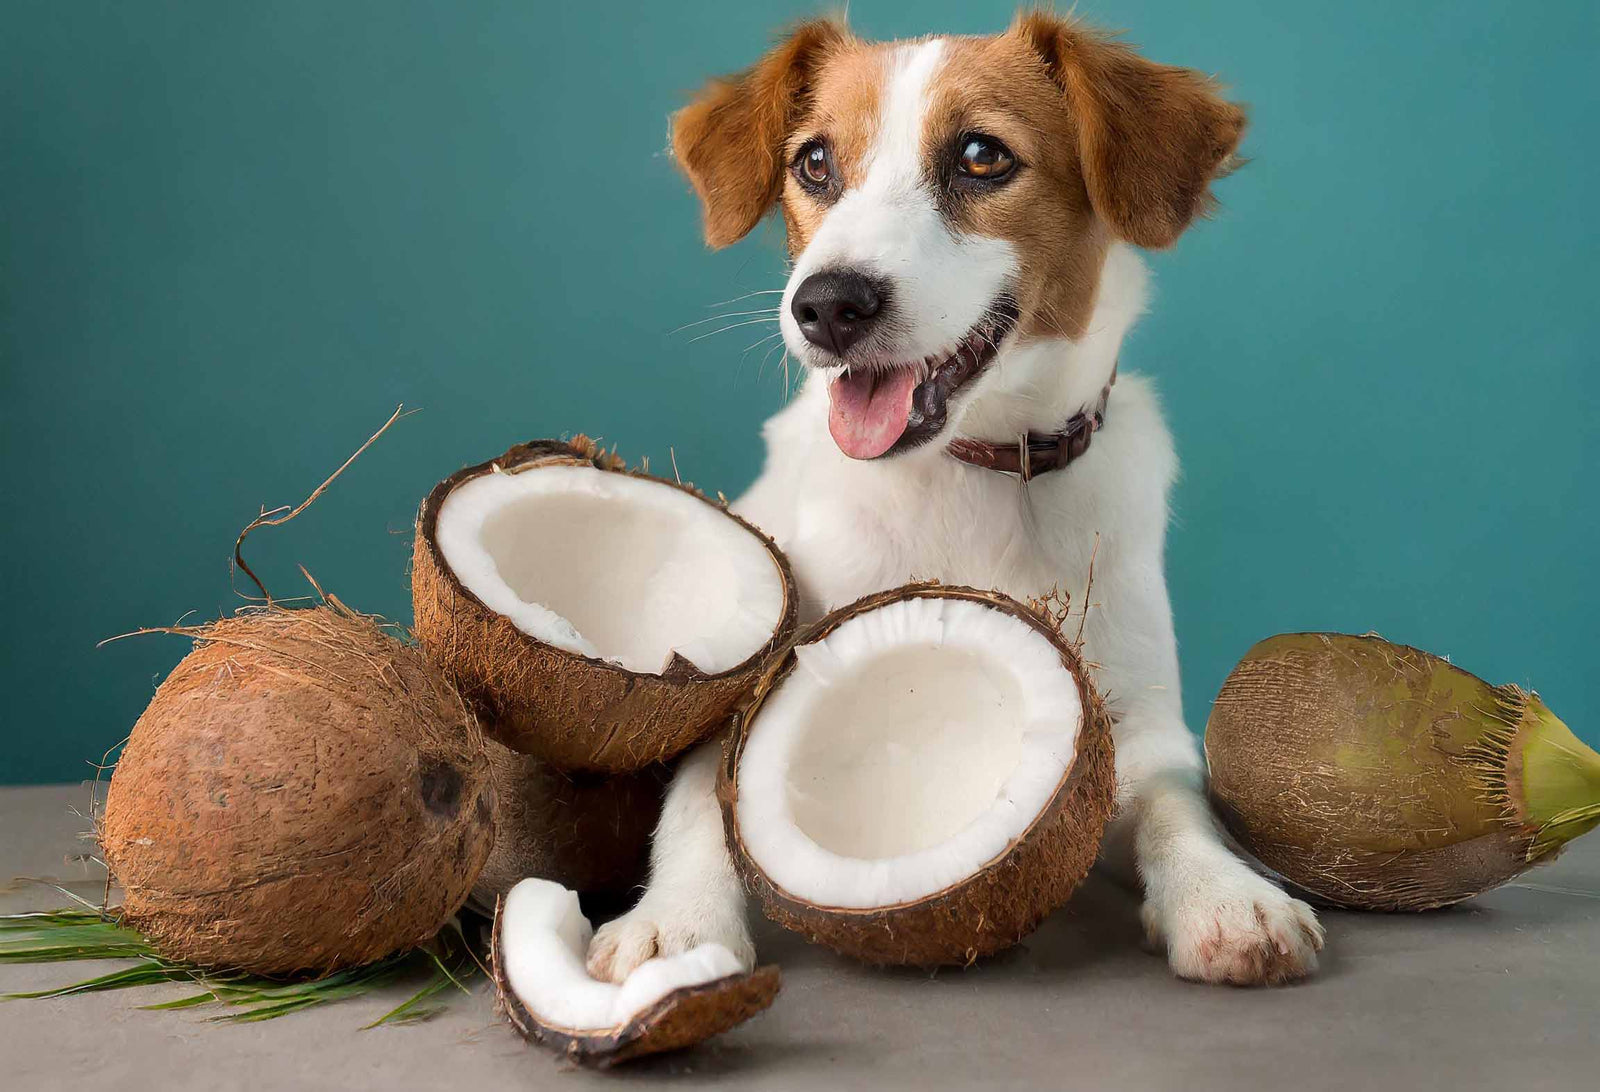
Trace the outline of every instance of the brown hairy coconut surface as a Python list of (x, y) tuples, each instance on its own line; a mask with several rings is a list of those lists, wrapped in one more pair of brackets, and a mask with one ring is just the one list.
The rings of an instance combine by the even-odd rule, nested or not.
[(781, 972), (776, 965), (761, 966), (749, 972), (672, 991), (622, 1025), (604, 1029), (573, 1029), (546, 1022), (524, 1005), (511, 986), (504, 967), (503, 915), (498, 904), (491, 936), (491, 971), (496, 987), (496, 1009), (525, 1039), (555, 1052), (580, 1065), (602, 1070), (642, 1056), (686, 1048), (729, 1030), (770, 1007), (781, 986)]
[(319, 973), (369, 962), (431, 938), (464, 902), (493, 841), (495, 799), (476, 719), (420, 652), (395, 639), (372, 617), (355, 613), (331, 597), (323, 605), (293, 611), (270, 606), (181, 631), (197, 644), (164, 681), (135, 726), (111, 780), (99, 834), (114, 879), (125, 889), (125, 916), (166, 955), (208, 966), (272, 975)]
[(1289, 632), (1255, 644), (1230, 674), (1214, 703), (1204, 736), (1213, 805), (1226, 826), (1255, 857), (1324, 903), (1368, 910), (1424, 910), (1449, 905), (1504, 883), (1600, 823), (1600, 756), (1577, 739), (1537, 696), (1514, 686), (1494, 686), (1435, 655), (1371, 635)]
[(870, 595), (824, 617), (797, 644), (812, 644), (857, 615), (909, 598), (950, 598), (976, 602), (1007, 614), (1045, 636), (1059, 652), (1062, 666), (1077, 682), (1083, 710), (1074, 758), (1065, 770), (1049, 803), (1010, 846), (962, 881), (914, 902), (865, 909), (818, 906), (772, 882), (747, 850), (737, 818), (741, 753), (753, 733), (759, 732), (763, 703), (797, 667), (793, 650), (772, 665), (760, 681), (748, 706), (736, 717), (719, 776), (719, 791), (727, 836), (747, 886), (758, 896), (769, 918), (815, 942), (870, 963), (930, 966), (968, 963), (1017, 943), (1067, 901), (1095, 861), (1105, 826), (1114, 810), (1115, 789), (1111, 719), (1077, 650), (1043, 614), (996, 592), (925, 582)]
[(611, 775), (561, 771), (532, 756), (515, 752), (488, 738), (484, 741), (499, 808), (494, 845), (473, 889), (473, 903), (487, 911), (519, 881), (529, 876), (544, 878), (585, 894), (624, 895), (646, 879), (651, 834), (658, 818), (668, 776), (667, 767), (651, 767), (637, 773)]
[[(688, 486), (633, 470), (581, 435), (571, 441), (541, 440), (517, 445), (498, 458), (459, 471), (436, 486), (420, 507), (414, 544), (412, 578), (415, 632), (425, 652), (484, 715), (494, 734), (510, 748), (537, 756), (560, 768), (629, 773), (672, 758), (716, 731), (754, 685), (765, 662), (792, 637), (797, 617), (797, 594), (788, 562), (764, 534)], [(740, 665), (710, 676), (679, 655), (659, 674), (641, 673), (544, 643), (489, 608), (463, 586), (446, 565), (435, 541), (440, 507), (453, 490), (474, 478), (493, 473), (526, 473), (553, 466), (581, 466), (648, 479), (688, 493), (744, 528), (764, 545), (782, 579), (786, 606), (773, 639)]]

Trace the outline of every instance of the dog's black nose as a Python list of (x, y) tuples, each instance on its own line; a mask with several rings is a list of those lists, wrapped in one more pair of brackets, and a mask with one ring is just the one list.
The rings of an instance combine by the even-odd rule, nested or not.
[(834, 270), (811, 274), (798, 286), (791, 303), (791, 312), (805, 338), (813, 344), (841, 357), (868, 333), (883, 311), (886, 293), (881, 284), (856, 270)]

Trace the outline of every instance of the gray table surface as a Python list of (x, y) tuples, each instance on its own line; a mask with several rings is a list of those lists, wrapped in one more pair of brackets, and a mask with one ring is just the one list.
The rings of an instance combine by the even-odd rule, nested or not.
[[(597, 1075), (526, 1045), (495, 1018), (485, 984), (425, 1025), (358, 1031), (404, 993), (351, 1001), (252, 1025), (208, 1024), (198, 1010), (151, 1013), (135, 1006), (176, 995), (177, 987), (0, 1004), (0, 1089), (136, 1089), (577, 1088), (648, 1083), (745, 1089), (890, 1088), (1229, 1089), (1575, 1090), (1600, 1088), (1600, 835), (1519, 881), (1450, 911), (1390, 917), (1327, 912), (1328, 946), (1320, 975), (1306, 984), (1271, 991), (1204, 987), (1171, 979), (1162, 960), (1140, 950), (1133, 896), (1097, 877), (1023, 946), (969, 970), (934, 973), (864, 969), (767, 925), (757, 935), (762, 959), (782, 965), (785, 987), (771, 1010), (727, 1035), (689, 1051)], [(84, 788), (54, 786), (0, 789), (0, 876), (52, 876), (85, 893), (96, 892), (95, 874), (77, 862)], [(103, 972), (110, 963), (0, 966), (0, 991), (34, 989)], [(48, 888), (0, 884), (0, 911), (39, 909), (65, 902)]]

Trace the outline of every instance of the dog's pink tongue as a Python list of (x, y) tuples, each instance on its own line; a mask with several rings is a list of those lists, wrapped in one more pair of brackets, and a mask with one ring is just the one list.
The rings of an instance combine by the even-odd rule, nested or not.
[(873, 459), (887, 452), (906, 430), (915, 383), (914, 373), (908, 368), (897, 368), (888, 373), (865, 371), (844, 374), (830, 383), (830, 432), (842, 452), (854, 459)]

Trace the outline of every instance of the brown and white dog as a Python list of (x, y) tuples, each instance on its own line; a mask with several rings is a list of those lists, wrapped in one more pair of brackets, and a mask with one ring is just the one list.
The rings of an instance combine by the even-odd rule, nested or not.
[[(775, 204), (783, 211), (793, 263), (778, 315), (787, 349), (809, 372), (802, 392), (766, 425), (767, 469), (737, 507), (776, 538), (794, 564), (809, 615), (918, 576), (999, 589), (1020, 598), (1083, 585), (1098, 542), (1086, 651), (1115, 713), (1119, 814), (1107, 836), (1105, 864), (1143, 882), (1145, 928), (1182, 977), (1246, 985), (1283, 982), (1312, 972), (1323, 934), (1311, 910), (1253, 871), (1226, 848), (1207, 809), (1195, 741), (1182, 720), (1177, 652), (1163, 569), (1167, 495), (1178, 466), (1152, 390), (1142, 378), (1124, 373), (1107, 398), (1123, 336), (1144, 308), (1146, 272), (1133, 247), (1166, 248), (1211, 204), (1209, 184), (1229, 166), (1246, 119), (1202, 74), (1153, 63), (1068, 19), (1032, 12), (998, 35), (868, 44), (831, 20), (805, 23), (746, 73), (710, 84), (674, 119), (673, 150), (704, 204), (706, 238), (715, 247), (743, 238)], [(752, 959), (744, 902), (725, 847), (713, 789), (714, 744), (681, 764), (655, 836), (651, 883), (635, 909), (597, 932), (588, 955), (592, 973), (618, 981), (645, 959), (715, 940)], [(1004, 453), (1028, 436), (1063, 469), (1012, 476), (956, 456), (975, 448)]]

